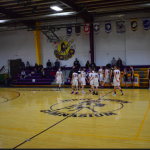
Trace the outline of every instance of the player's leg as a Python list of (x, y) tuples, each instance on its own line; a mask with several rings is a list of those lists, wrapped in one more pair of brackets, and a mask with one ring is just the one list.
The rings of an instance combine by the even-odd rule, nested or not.
[(76, 90), (77, 90), (75, 94), (78, 94), (78, 81), (76, 81)]
[(94, 95), (98, 95), (98, 86), (96, 86), (96, 94)]
[(95, 95), (95, 88), (93, 84), (93, 95)]
[(72, 90), (71, 94), (75, 93), (74, 92), (74, 84), (72, 82)]
[(116, 86), (114, 84), (114, 93), (111, 95), (115, 96), (116, 94)]

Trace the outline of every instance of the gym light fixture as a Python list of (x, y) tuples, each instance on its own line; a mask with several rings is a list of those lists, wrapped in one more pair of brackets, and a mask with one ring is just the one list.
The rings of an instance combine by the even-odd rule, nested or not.
[(63, 9), (57, 6), (51, 6), (50, 8), (56, 11), (62, 11)]

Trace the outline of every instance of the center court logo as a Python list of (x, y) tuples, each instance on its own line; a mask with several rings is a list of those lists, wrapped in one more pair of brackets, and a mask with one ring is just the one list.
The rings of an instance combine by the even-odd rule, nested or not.
[(76, 99), (62, 100), (58, 103), (55, 104), (51, 106), (49, 110), (41, 110), (41, 112), (51, 115), (57, 116), (70, 117), (99, 117), (108, 116), (117, 115), (116, 111), (122, 109), (124, 106), (124, 104), (130, 103), (132, 102), (122, 100), (112, 99), (104, 99), (98, 98), (100, 99), (95, 100), (91, 98), (88, 98), (84, 99)]

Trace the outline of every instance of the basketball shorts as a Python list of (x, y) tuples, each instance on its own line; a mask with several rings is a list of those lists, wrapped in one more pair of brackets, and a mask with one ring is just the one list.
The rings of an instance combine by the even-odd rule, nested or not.
[(120, 80), (118, 79), (119, 82), (116, 81), (116, 79), (113, 79), (113, 85), (116, 86), (120, 86)]
[(99, 82), (97, 81), (95, 81), (93, 82), (95, 87), (98, 87), (99, 86)]
[(76, 80), (72, 82), (73, 87), (74, 86), (78, 86), (78, 81)]
[(100, 75), (100, 81), (101, 81), (105, 80), (103, 79), (103, 75)]
[(61, 84), (62, 83), (62, 79), (61, 78), (57, 78), (57, 79), (56, 83)]
[(93, 85), (94, 84), (92, 79), (90, 82), (90, 85)]
[(111, 77), (111, 83), (113, 83), (113, 81), (114, 77)]
[(81, 79), (81, 85), (86, 85), (86, 81)]
[(110, 78), (109, 77), (105, 77), (105, 81), (104, 79), (105, 82), (110, 82)]
[(124, 77), (124, 82), (127, 82), (128, 80), (128, 78), (126, 74)]
[(132, 79), (131, 77), (131, 82), (134, 82), (135, 78), (134, 74)]

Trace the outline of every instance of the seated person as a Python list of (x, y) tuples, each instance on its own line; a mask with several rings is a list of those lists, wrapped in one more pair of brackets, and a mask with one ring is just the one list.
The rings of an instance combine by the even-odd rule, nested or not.
[(118, 59), (117, 64), (118, 67), (122, 67), (123, 65), (122, 66), (122, 61), (119, 57)]
[(47, 67), (47, 69), (49, 69), (51, 68), (51, 63), (49, 59), (46, 65)]
[(58, 58), (55, 62), (55, 65), (54, 67), (57, 71), (60, 66), (60, 61), (59, 63)]
[(37, 63), (36, 62), (34, 67), (37, 71), (36, 72), (37, 74), (38, 68), (39, 67)]
[(55, 71), (54, 73), (53, 68), (50, 73), (50, 77), (54, 77), (55, 75)]
[(88, 60), (85, 66), (85, 67), (87, 70), (90, 66), (89, 60)]
[(25, 70), (25, 66), (24, 62), (21, 62), (20, 67), (19, 66), (20, 71), (23, 70)]
[(23, 70), (22, 69), (21, 76), (20, 78), (22, 79), (25, 79), (26, 75), (25, 71)]
[(26, 70), (29, 70), (30, 68), (30, 64), (27, 60), (26, 66)]
[(46, 76), (44, 68), (42, 68), (41, 71), (41, 76), (42, 78), (46, 78)]
[(111, 66), (114, 67), (116, 64), (117, 66), (117, 63), (115, 59), (115, 57), (113, 57), (111, 62)]
[(38, 71), (36, 72), (40, 73), (42, 68), (43, 68), (43, 65), (41, 63), (38, 68)]
[(77, 57), (74, 62), (75, 69), (79, 69), (80, 65), (79, 60), (78, 62)]
[(95, 69), (93, 68), (97, 68), (96, 67), (95, 63), (91, 61), (90, 67), (93, 71)]

